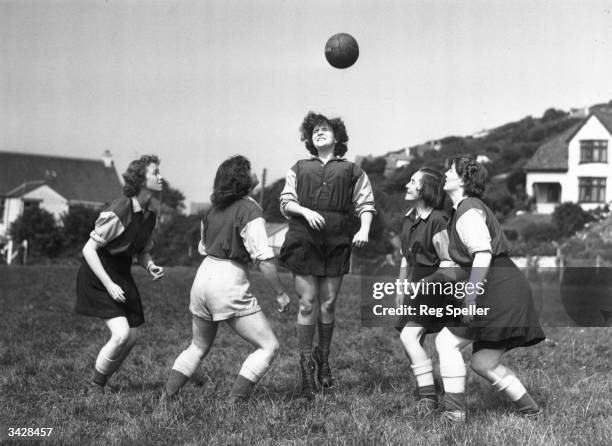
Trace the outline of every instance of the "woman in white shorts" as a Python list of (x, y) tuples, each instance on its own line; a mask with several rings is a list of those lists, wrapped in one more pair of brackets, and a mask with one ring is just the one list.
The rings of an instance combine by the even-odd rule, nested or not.
[(230, 403), (247, 400), (256, 384), (269, 368), (279, 349), (279, 343), (272, 330), (256, 299), (249, 291), (248, 262), (256, 263), (274, 291), (282, 312), (290, 301), (280, 281), (274, 261), (274, 254), (268, 243), (262, 209), (249, 195), (258, 182), (256, 175), (251, 171), (250, 163), (245, 157), (238, 155), (225, 160), (218, 169), (214, 183), (214, 191), (211, 197), (212, 207), (202, 219), (202, 237), (199, 251), (206, 256), (198, 270), (191, 290), (190, 309), (193, 316), (193, 339), (191, 345), (179, 355), (174, 364), (164, 390), (163, 399), (175, 396), (196, 370), (204, 357), (208, 354), (216, 335), (219, 323), (224, 320), (240, 336), (252, 344), (256, 350), (246, 358), (231, 390), (229, 399)]

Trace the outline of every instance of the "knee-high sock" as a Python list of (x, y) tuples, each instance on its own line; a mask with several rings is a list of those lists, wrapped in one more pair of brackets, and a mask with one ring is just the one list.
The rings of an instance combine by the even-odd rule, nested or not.
[(94, 377), (93, 379), (96, 384), (104, 386), (109, 378), (122, 362), (121, 356), (121, 352), (117, 355), (115, 344), (110, 342), (110, 341), (102, 347), (97, 357), (95, 364)]
[(445, 392), (450, 393), (465, 393), (467, 370), (460, 349), (463, 345), (467, 345), (470, 341), (459, 337), (455, 335), (445, 327), (437, 336), (435, 341), (440, 363), (440, 370)]
[(458, 350), (452, 358), (447, 355), (443, 362), (441, 357), (440, 360), (440, 370), (445, 392), (454, 393), (465, 393), (467, 370), (461, 354)]
[(310, 357), (312, 354), (312, 349), (313, 341), (314, 337), (315, 325), (307, 325), (297, 324), (297, 329), (299, 350), (301, 355)]
[(246, 358), (236, 379), (230, 393), (230, 398), (235, 400), (240, 399), (248, 399), (256, 383), (260, 380), (270, 367), (268, 360), (268, 356), (262, 349), (258, 349)]
[(201, 354), (198, 348), (191, 344), (188, 348), (181, 353), (176, 359), (165, 386), (165, 391), (167, 395), (171, 397), (174, 396), (196, 371), (201, 361)]
[(188, 377), (190, 377), (194, 374), (198, 367), (201, 361), (202, 357), (199, 349), (193, 344), (192, 344), (180, 354), (175, 361), (172, 369), (177, 371)]
[(411, 365), (412, 370), (415, 377), (417, 381), (418, 387), (434, 386), (433, 367), (431, 359), (427, 360), (416, 364)]
[(418, 391), (418, 399), (424, 399), (422, 398), (437, 400), (437, 394), (434, 382), (432, 359), (427, 360), (411, 366), (411, 367), (417, 381)]
[(243, 363), (239, 374), (251, 381), (255, 383), (259, 381), (270, 367), (268, 360), (268, 355), (262, 349), (258, 349), (248, 356)]
[(317, 322), (318, 327), (319, 343), (319, 348), (323, 355), (329, 354), (332, 336), (334, 330), (335, 322), (327, 323), (323, 323), (320, 317)]

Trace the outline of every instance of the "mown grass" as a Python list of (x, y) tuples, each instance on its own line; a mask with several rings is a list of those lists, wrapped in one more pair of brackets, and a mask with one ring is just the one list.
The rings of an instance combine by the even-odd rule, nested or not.
[[(337, 310), (339, 314), (333, 347), (333, 364), (339, 386), (310, 403), (297, 399), (298, 365), (294, 323), (297, 310), (295, 300), (288, 315), (275, 313), (273, 299), (258, 273), (252, 276), (253, 287), (281, 343), (281, 351), (271, 371), (264, 378), (248, 406), (233, 408), (224, 403), (234, 377), (251, 348), (224, 326), (220, 328), (214, 348), (176, 402), (160, 408), (157, 400), (175, 357), (190, 341), (189, 289), (196, 270), (192, 268), (169, 268), (163, 282), (152, 282), (139, 270), (134, 272), (144, 298), (147, 322), (142, 328), (140, 342), (111, 382), (117, 391), (96, 397), (83, 395), (84, 382), (90, 377), (96, 353), (108, 336), (100, 321), (73, 314), (75, 267), (48, 266), (42, 267), (0, 267), (0, 306), (3, 315), (0, 330), (0, 441), (25, 444), (25, 439), (8, 438), (8, 427), (53, 427), (51, 438), (35, 439), (47, 444), (408, 444), (503, 444), (586, 445), (609, 444), (612, 437), (612, 394), (610, 328), (547, 328), (548, 341), (531, 348), (512, 350), (505, 359), (546, 409), (540, 418), (528, 421), (517, 416), (508, 403), (472, 372), (468, 381), (470, 416), (467, 426), (447, 427), (433, 417), (423, 419), (401, 413), (414, 408), (414, 381), (394, 330), (389, 328), (360, 328), (359, 279), (347, 276)], [(282, 276), (289, 290), (290, 276)], [(432, 339), (427, 340), (426, 347), (432, 351)]]

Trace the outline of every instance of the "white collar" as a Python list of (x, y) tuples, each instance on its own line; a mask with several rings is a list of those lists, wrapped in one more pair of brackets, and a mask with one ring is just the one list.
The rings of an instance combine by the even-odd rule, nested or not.
[(135, 196), (132, 196), (131, 198), (132, 202), (133, 210), (135, 213), (142, 212), (143, 210), (141, 205)]
[(422, 211), (421, 213), (417, 213), (416, 207), (412, 207), (406, 212), (405, 216), (409, 216), (413, 211), (419, 219), (426, 220), (429, 216), (433, 210), (433, 208), (430, 208), (427, 210)]
[[(344, 157), (339, 157), (335, 155), (333, 155), (328, 161), (328, 162), (332, 160), (346, 160), (346, 158)], [(317, 155), (312, 155), (311, 153), (311, 157), (310, 159), (312, 160), (316, 159), (322, 162), (324, 161)]]

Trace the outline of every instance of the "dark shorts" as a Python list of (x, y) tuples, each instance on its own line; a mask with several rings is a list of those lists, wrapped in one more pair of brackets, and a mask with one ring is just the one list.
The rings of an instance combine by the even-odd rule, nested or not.
[(128, 257), (108, 257), (100, 256), (103, 267), (112, 280), (124, 290), (125, 302), (121, 303), (112, 299), (103, 285), (90, 268), (84, 259), (77, 275), (76, 290), (76, 299), (75, 312), (82, 315), (107, 319), (118, 317), (126, 317), (130, 327), (136, 327), (144, 324), (144, 315), (140, 295), (132, 276), (131, 271), (132, 258)]
[[(461, 306), (461, 302), (457, 301), (452, 295), (446, 295), (441, 292), (431, 292), (418, 294), (414, 299), (405, 296), (404, 304), (419, 308), (424, 305), (433, 310), (441, 309), (443, 315), (440, 317), (429, 314), (425, 315), (401, 316), (398, 319), (398, 323), (395, 328), (401, 332), (404, 327), (409, 323), (419, 325), (425, 329), (424, 334), (440, 332), (444, 327), (457, 326), (460, 322), (460, 318), (455, 318), (451, 315), (447, 315), (445, 311), (448, 305), (457, 306)], [(437, 267), (418, 267), (415, 271), (414, 281), (418, 281), (422, 280), (426, 282), (437, 283), (442, 286), (449, 282), (449, 278), (437, 271)]]
[(280, 265), (299, 275), (309, 275), (325, 277), (340, 276), (349, 273), (352, 242), (353, 228), (348, 214), (337, 212), (329, 212), (319, 211), (326, 221), (325, 228), (321, 231), (313, 230), (302, 217), (294, 217), (290, 220), (289, 228), (280, 252), (279, 261)]

